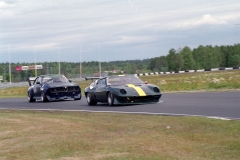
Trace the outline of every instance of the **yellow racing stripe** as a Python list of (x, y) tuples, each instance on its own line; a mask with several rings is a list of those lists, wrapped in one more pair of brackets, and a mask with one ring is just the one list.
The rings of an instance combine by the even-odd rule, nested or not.
[(127, 86), (135, 89), (139, 95), (140, 96), (146, 96), (146, 93), (142, 90), (143, 89), (139, 87), (132, 84), (126, 84)]

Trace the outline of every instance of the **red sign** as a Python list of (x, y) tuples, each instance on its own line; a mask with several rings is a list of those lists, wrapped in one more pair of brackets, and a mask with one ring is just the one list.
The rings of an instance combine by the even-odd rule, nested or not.
[(17, 71), (22, 71), (22, 66), (16, 66), (15, 69)]
[(33, 65), (31, 66), (16, 66), (15, 69), (17, 71), (28, 70), (41, 69), (44, 67), (41, 65)]

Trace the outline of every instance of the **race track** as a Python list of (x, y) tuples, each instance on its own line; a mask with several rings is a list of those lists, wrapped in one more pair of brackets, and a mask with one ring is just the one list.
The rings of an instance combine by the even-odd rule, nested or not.
[(27, 98), (6, 98), (0, 99), (0, 109), (21, 110), (55, 110), (76, 111), (99, 112), (109, 112), (128, 113), (151, 114), (164, 115), (185, 116), (199, 116), (215, 118), (226, 119), (233, 119), (240, 120), (240, 92), (206, 92), (196, 93), (169, 93), (163, 94), (162, 102), (155, 104), (138, 105), (118, 106), (111, 107), (106, 104), (102, 104), (100, 103), (96, 106), (88, 106), (85, 97), (84, 97), (79, 101), (68, 100), (62, 101), (42, 103), (40, 100), (34, 103), (29, 103)]

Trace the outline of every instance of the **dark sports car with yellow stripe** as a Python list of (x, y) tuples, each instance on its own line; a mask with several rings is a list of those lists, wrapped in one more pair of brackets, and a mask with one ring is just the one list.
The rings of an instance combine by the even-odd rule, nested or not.
[(155, 103), (159, 102), (160, 98), (161, 98), (162, 94), (158, 86), (152, 84), (148, 84), (144, 83), (141, 79), (134, 75), (115, 75), (111, 76), (98, 78), (94, 77), (88, 77), (84, 78), (87, 80), (91, 80), (93, 81), (90, 86), (89, 86), (84, 90), (88, 105), (95, 105), (99, 102), (104, 103), (108, 103), (110, 106), (122, 104), (138, 104), (151, 103)]

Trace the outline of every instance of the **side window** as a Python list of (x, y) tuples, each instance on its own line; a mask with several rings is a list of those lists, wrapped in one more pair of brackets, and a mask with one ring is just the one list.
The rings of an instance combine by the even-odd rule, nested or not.
[(98, 80), (95, 81), (90, 84), (90, 89), (92, 89), (97, 86), (98, 82)]
[(42, 77), (38, 77), (35, 82), (36, 85), (37, 83), (38, 81), (41, 85), (42, 81)]
[(33, 83), (33, 85), (35, 85), (38, 79), (39, 78), (36, 78)]
[(101, 79), (100, 81), (99, 79), (96, 85), (98, 87), (106, 87), (106, 79)]
[(107, 86), (106, 85), (106, 79), (102, 79), (100, 82), (100, 86), (103, 87)]

